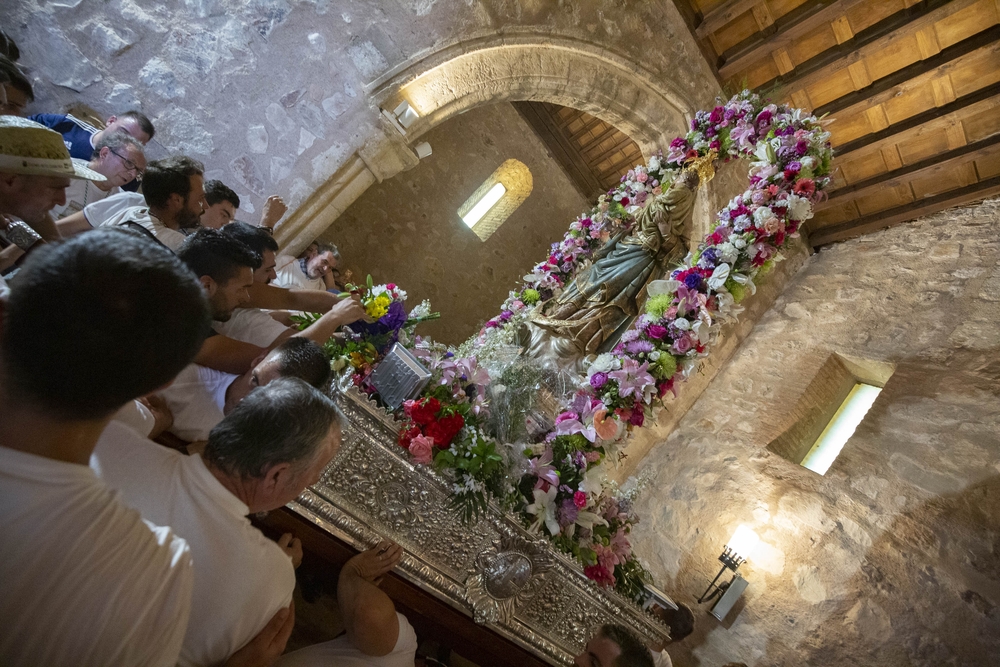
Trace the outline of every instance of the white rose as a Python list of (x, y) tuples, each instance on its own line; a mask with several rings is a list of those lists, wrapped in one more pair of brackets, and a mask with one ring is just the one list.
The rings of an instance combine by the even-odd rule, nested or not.
[(737, 248), (731, 242), (726, 242), (715, 247), (721, 261), (731, 264), (737, 259), (739, 253)]
[(767, 223), (773, 218), (776, 218), (772, 210), (766, 206), (760, 206), (754, 211), (753, 215), (755, 226), (758, 228), (764, 228)]
[(735, 235), (734, 234), (735, 238), (731, 237), (731, 241), (735, 248), (742, 249), (746, 247), (746, 240), (739, 235)]
[(648, 166), (649, 171), (655, 171), (660, 169), (660, 163), (658, 157), (654, 155), (649, 161)]
[(648, 354), (648, 358), (653, 361), (655, 361), (659, 359), (661, 355), (660, 351), (654, 350)]
[(595, 358), (588, 369), (588, 377), (589, 377), (598, 372), (608, 372), (613, 370), (614, 362), (614, 357), (609, 353), (603, 353)]
[(690, 321), (685, 318), (676, 318), (673, 323), (678, 330), (685, 331), (690, 329), (691, 325)]

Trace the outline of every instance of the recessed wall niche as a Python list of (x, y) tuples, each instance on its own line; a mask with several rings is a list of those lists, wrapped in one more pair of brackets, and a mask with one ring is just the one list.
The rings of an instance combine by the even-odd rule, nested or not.
[(835, 420), (843, 417), (843, 411), (851, 409), (849, 398), (862, 399), (867, 387), (882, 389), (892, 374), (894, 367), (892, 363), (852, 358), (833, 352), (826, 359), (807, 386), (790, 415), (791, 425), (766, 446), (769, 450), (792, 462), (823, 474), (830, 465), (829, 461), (817, 468), (815, 447), (822, 436), (828, 435), (828, 429)]

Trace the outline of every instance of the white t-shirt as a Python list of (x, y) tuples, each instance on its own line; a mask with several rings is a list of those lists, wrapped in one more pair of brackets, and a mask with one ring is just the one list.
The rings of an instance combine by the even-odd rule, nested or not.
[(281, 255), (276, 258), (276, 269), (277, 278), (271, 283), (277, 287), (289, 288), (312, 289), (326, 292), (327, 288), (322, 277), (318, 278), (310, 278), (301, 268), (299, 259), (288, 255)]
[[(52, 666), (161, 665), (165, 667), (175, 665), (190, 613), (193, 573), (189, 546), (169, 529), (146, 524), (138, 512), (127, 507), (87, 466), (58, 461), (0, 446), (0, 628), (0, 663), (6, 667), (47, 665)], [(128, 428), (112, 422), (107, 429), (132, 433)]]
[(659, 652), (650, 650), (653, 659), (654, 667), (672, 667), (672, 660), (665, 649)]
[(119, 214), (126, 209), (145, 206), (145, 200), (143, 194), (127, 191), (120, 191), (101, 200), (87, 205), (83, 209), (85, 217), (92, 227), (99, 227), (106, 221)]
[(91, 181), (84, 179), (72, 179), (69, 187), (65, 189), (66, 204), (52, 208), (53, 219), (57, 220), (83, 210), (89, 205), (99, 202), (120, 191), (119, 187), (115, 187), (107, 191), (100, 189)]
[(222, 485), (198, 455), (187, 456), (134, 435), (126, 436), (106, 431), (98, 442), (91, 464), (107, 484), (121, 492), (122, 500), (151, 521), (169, 525), (188, 541), (194, 564), (194, 582), (190, 618), (183, 641), (179, 664), (183, 666), (204, 666), (221, 664), (254, 637), (278, 611), (290, 604), (295, 583), (294, 569), (291, 560), (278, 545), (252, 526), (247, 516), (250, 508)]
[(396, 612), (399, 623), (399, 633), (396, 645), (390, 653), (384, 656), (368, 656), (352, 646), (345, 635), (331, 641), (313, 645), (282, 656), (274, 665), (277, 667), (413, 667), (418, 644), (415, 632), (403, 614)]
[(7, 283), (1, 275), (0, 278), (0, 299), (8, 296), (10, 291)]
[(239, 376), (194, 364), (190, 364), (182, 370), (170, 386), (159, 393), (165, 400), (173, 416), (173, 424), (168, 430), (178, 437), (189, 442), (207, 440), (210, 430), (223, 419), (227, 389)]
[(138, 400), (133, 400), (122, 407), (112, 418), (112, 419), (125, 425), (144, 437), (148, 437), (155, 426), (155, 417), (148, 407)]
[(150, 213), (149, 208), (144, 205), (124, 209), (119, 213), (104, 221), (100, 226), (125, 226), (130, 222), (134, 222), (140, 225), (155, 236), (160, 242), (170, 249), (176, 252), (186, 237), (183, 233), (167, 227), (158, 219)]
[(264, 348), (269, 347), (277, 337), (287, 332), (289, 328), (272, 317), (265, 311), (258, 308), (238, 308), (233, 311), (232, 317), (226, 322), (213, 321), (212, 326), (216, 332), (227, 337)]

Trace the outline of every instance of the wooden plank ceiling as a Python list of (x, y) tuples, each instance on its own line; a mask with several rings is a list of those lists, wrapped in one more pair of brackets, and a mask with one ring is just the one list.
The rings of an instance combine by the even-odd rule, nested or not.
[(948, 208), (1000, 194), (1000, 0), (680, 0), (674, 0), (726, 91), (751, 87), (775, 99), (827, 116), (835, 153), (834, 185), (807, 228), (814, 246), (839, 241)]
[(622, 176), (633, 166), (643, 162), (641, 151), (636, 143), (628, 136), (613, 126), (600, 119), (578, 110), (553, 104), (538, 102), (515, 102), (513, 106), (529, 124), (573, 181), (583, 196), (592, 202), (620, 182)]

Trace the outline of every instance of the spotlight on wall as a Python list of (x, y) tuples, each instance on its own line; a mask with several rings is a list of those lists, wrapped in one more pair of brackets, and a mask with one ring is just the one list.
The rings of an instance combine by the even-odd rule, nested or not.
[(424, 159), (432, 154), (432, 149), (431, 145), (427, 142), (423, 142), (416, 145), (414, 149), (419, 159)]
[[(741, 524), (727, 542), (723, 551), (719, 557), (722, 567), (698, 601), (699, 604), (719, 598), (709, 613), (721, 621), (731, 609), (747, 587), (748, 583), (737, 571), (738, 567), (751, 558), (759, 543), (759, 537), (754, 531)], [(727, 569), (732, 570), (734, 574), (732, 580), (721, 584), (717, 583)]]
[(417, 111), (410, 105), (408, 101), (404, 100), (392, 111), (385, 109), (381, 109), (382, 114), (402, 135), (406, 136), (406, 129), (410, 127), (419, 117)]

